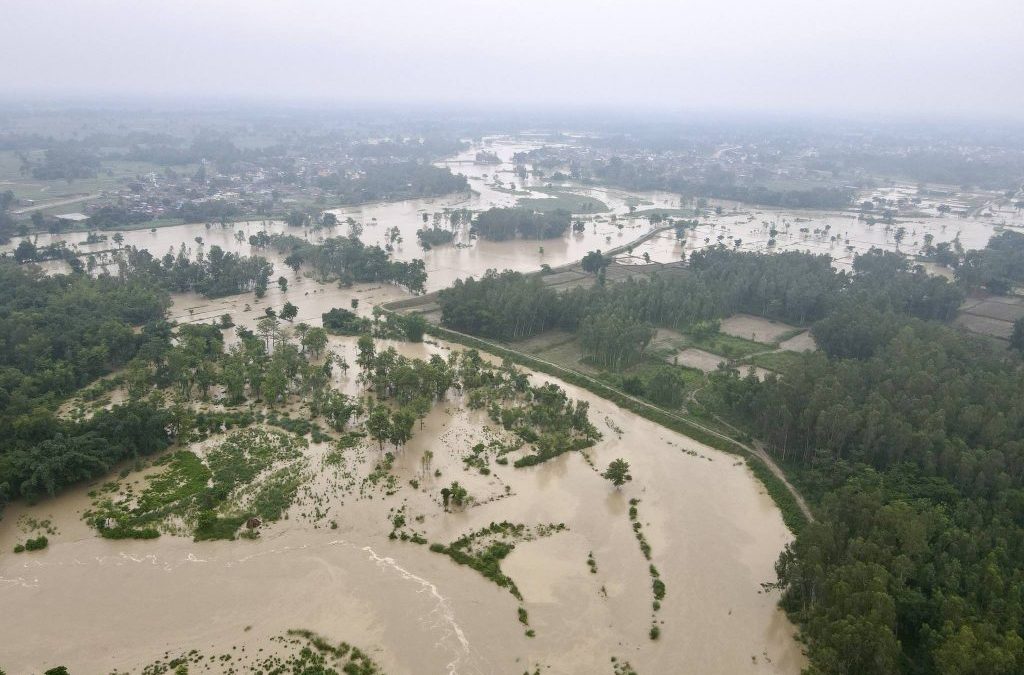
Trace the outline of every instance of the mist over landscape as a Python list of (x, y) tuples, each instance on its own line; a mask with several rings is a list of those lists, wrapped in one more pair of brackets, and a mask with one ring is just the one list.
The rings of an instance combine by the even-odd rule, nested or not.
[(10, 2), (5, 5), (5, 49), (11, 56), (0, 64), (6, 97), (225, 100), (290, 104), (326, 103), (467, 106), (489, 110), (563, 108), (632, 111), (707, 111), (752, 115), (768, 112), (884, 115), (898, 113), (933, 118), (969, 116), (1020, 120), (1024, 74), (1023, 17), (1011, 0), (983, 0), (969, 4), (918, 0), (847, 2), (700, 0), (693, 2), (525, 2), (509, 5), (452, 0), (429, 3), (239, 2), (148, 2), (67, 0), (57, 3)]
[(11, 1), (4, 4), (0, 81), (0, 675), (117, 673), (498, 674), (1010, 675), (1024, 672), (1024, 91), (1024, 15), (1009, 0), (816, 2), (407, 2)]

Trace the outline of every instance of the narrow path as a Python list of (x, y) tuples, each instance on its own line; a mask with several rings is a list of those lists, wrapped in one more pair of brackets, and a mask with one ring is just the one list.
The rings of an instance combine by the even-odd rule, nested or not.
[[(762, 460), (773, 474), (783, 483), (794, 498), (799, 508), (809, 522), (814, 522), (814, 518), (810, 509), (804, 498), (788, 480), (784, 472), (773, 460), (761, 441), (752, 438), (752, 448), (732, 438), (734, 443), (743, 447)], [(758, 355), (788, 351), (779, 347), (745, 356), (737, 361), (737, 365), (753, 365), (751, 360)], [(738, 435), (743, 435), (742, 431), (716, 414), (709, 411), (715, 421), (731, 430)], [(687, 404), (699, 403), (695, 397), (704, 387), (700, 387), (690, 392), (687, 396)]]
[(45, 203), (38, 204), (14, 210), (13, 213), (19, 215), (49, 208), (71, 204), (96, 198), (100, 196), (100, 193), (82, 195), (71, 198), (67, 198)]
[[(763, 443), (756, 439), (752, 439), (752, 447), (731, 438), (731, 440), (762, 460), (773, 474), (782, 482), (793, 497), (801, 511), (809, 522), (815, 522), (811, 509), (797, 489), (789, 482), (784, 472), (776, 463), (764, 447)], [(741, 430), (714, 413), (710, 413), (717, 422), (730, 429), (735, 433), (742, 434)], [(703, 387), (691, 391), (687, 398), (688, 403), (696, 403), (696, 395)]]
[[(760, 442), (755, 440), (752, 447), (716, 430), (626, 393), (586, 374), (521, 351), (481, 338), (445, 328), (447, 331), (493, 347), (497, 349), (512, 352), (525, 358), (537, 361), (559, 372), (584, 379), (598, 387), (613, 391), (629, 399), (639, 405), (700, 429), (706, 433), (730, 442), (763, 461), (772, 473), (782, 482), (793, 497), (808, 522), (814, 522), (813, 513), (802, 496), (788, 480), (783, 472)], [(734, 426), (714, 415), (716, 420), (737, 433), (741, 433)], [(691, 393), (690, 401), (696, 393), (699, 389)]]

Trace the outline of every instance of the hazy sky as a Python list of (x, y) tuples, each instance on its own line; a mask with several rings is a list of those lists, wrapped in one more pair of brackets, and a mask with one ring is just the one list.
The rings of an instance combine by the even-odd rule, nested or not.
[(547, 0), (542, 1), (396, 0), (3, 0), (0, 4), (0, 94), (6, 97), (189, 96), (304, 102), (390, 102), (536, 106), (553, 105), (628, 107), (688, 110), (858, 112), (1024, 117), (1024, 15), (1019, 0), (706, 0), (653, 1)]

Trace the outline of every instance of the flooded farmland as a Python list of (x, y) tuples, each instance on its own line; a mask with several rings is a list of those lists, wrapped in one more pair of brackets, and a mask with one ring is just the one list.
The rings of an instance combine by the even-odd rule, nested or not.
[[(516, 173), (513, 155), (544, 145), (540, 140), (493, 137), (484, 140), (438, 164), (466, 176), (472, 192), (441, 197), (376, 203), (332, 209), (341, 224), (330, 230), (291, 228), (281, 221), (251, 221), (225, 225), (200, 223), (123, 231), (124, 244), (147, 249), (156, 256), (177, 251), (183, 244), (193, 252), (215, 245), (225, 250), (247, 255), (254, 252), (247, 239), (260, 231), (292, 234), (313, 241), (350, 232), (345, 221), (350, 218), (362, 226), (361, 238), (367, 245), (386, 245), (388, 228), (397, 228), (401, 239), (394, 244), (393, 259), (405, 261), (422, 257), (428, 273), (427, 291), (445, 288), (458, 278), (481, 275), (489, 269), (531, 272), (547, 265), (553, 268), (580, 260), (590, 250), (624, 247), (655, 229), (645, 210), (686, 211), (694, 205), (668, 192), (636, 192), (564, 182), (554, 183)], [(888, 225), (862, 220), (855, 212), (801, 211), (755, 207), (736, 202), (713, 202), (696, 217), (700, 223), (680, 237), (672, 230), (663, 231), (619, 256), (622, 263), (643, 262), (645, 254), (654, 262), (675, 262), (697, 250), (720, 244), (746, 251), (805, 251), (830, 254), (838, 267), (849, 269), (854, 255), (875, 247), (917, 255), (929, 234), (935, 244), (959, 239), (964, 249), (983, 248), (990, 237), (1002, 228), (1024, 228), (1024, 212), (994, 206), (974, 209), (975, 215), (964, 217), (934, 213), (934, 204), (925, 204), (923, 212)], [(471, 238), (466, 224), (456, 228), (455, 242), (424, 251), (417, 242), (416, 231), (433, 218), (458, 209), (480, 210), (515, 205), (524, 199), (539, 209), (545, 200), (560, 206), (558, 195), (574, 195), (599, 201), (606, 209), (573, 215), (586, 226), (556, 239), (493, 241)], [(116, 248), (111, 241), (86, 244), (84, 233), (31, 235), (38, 246), (64, 241), (86, 255)], [(274, 250), (260, 249), (259, 253), (275, 264), (274, 276), (290, 274)], [(494, 152), (501, 164), (478, 164), (472, 158), (481, 150)], [(903, 195), (907, 189), (882, 192), (887, 197)], [(0, 250), (13, 250), (21, 240), (15, 239)], [(46, 263), (50, 269), (62, 269), (64, 263)]]
[[(306, 451), (311, 469), (304, 492), (283, 521), (267, 526), (256, 541), (200, 542), (167, 534), (154, 541), (105, 540), (83, 522), (95, 486), (81, 486), (37, 505), (13, 504), (0, 522), (0, 634), (5, 636), (0, 665), (14, 674), (62, 663), (75, 672), (133, 671), (161, 656), (195, 649), (255, 652), (289, 629), (302, 628), (362, 645), (388, 673), (518, 673), (536, 668), (558, 673), (609, 672), (611, 658), (627, 661), (641, 673), (798, 673), (806, 663), (791, 625), (762, 584), (773, 581), (777, 555), (791, 539), (778, 510), (742, 461), (638, 417), (577, 387), (557, 382), (573, 398), (586, 401), (603, 437), (593, 448), (528, 468), (498, 467), (488, 476), (467, 473), (462, 457), (475, 444), (501, 435), (484, 413), (469, 411), (457, 394), (435, 407), (394, 461), (395, 493), (356, 498), (338, 487), (340, 478), (325, 466), (326, 447), (313, 443)], [(493, 268), (528, 271), (575, 262), (591, 250), (625, 245), (656, 227), (645, 216), (630, 217), (630, 208), (683, 208), (675, 195), (564, 185), (563, 190), (601, 201), (609, 210), (582, 215), (584, 230), (555, 240), (487, 242), (460, 232), (455, 244), (422, 251), (415, 238), (425, 214), (513, 205), (520, 198), (544, 199), (543, 184), (517, 178), (510, 157), (537, 144), (492, 138), (444, 163), (468, 176), (473, 194), (335, 209), (343, 235), (347, 217), (362, 224), (364, 242), (384, 244), (389, 226), (400, 230), (395, 259), (425, 259), (430, 291)], [(720, 240), (743, 250), (794, 250), (830, 253), (841, 267), (872, 246), (897, 249), (893, 230), (843, 213), (797, 213), (726, 204), (681, 238), (669, 229), (623, 255), (623, 260), (673, 261)], [(271, 288), (261, 301), (249, 294), (215, 299), (177, 294), (169, 315), (176, 321), (208, 323), (228, 313), (238, 325), (253, 328), (265, 309), (291, 302), (299, 308), (295, 321), (319, 326), (321, 313), (359, 301), (357, 313), (369, 317), (374, 306), (409, 296), (394, 285), (363, 284), (344, 289), (295, 275), (274, 252), (264, 251), (289, 289)], [(388, 538), (394, 510), (405, 509), (429, 542), (449, 542), (491, 523), (565, 524), (565, 531), (516, 546), (502, 566), (521, 590), (534, 636), (525, 635), (511, 595), (472, 570), (422, 546)], [(249, 255), (249, 234), (288, 231), (314, 241), (331, 231), (296, 230), (276, 221), (217, 225), (193, 224), (124, 232), (124, 243), (155, 253), (211, 246)], [(981, 247), (999, 225), (983, 218), (926, 217), (906, 224), (902, 250), (912, 250), (930, 233), (938, 243), (958, 236), (966, 248)], [(47, 550), (27, 556), (8, 555), (30, 521), (50, 521), (56, 531)], [(452, 477), (464, 482), (477, 501), (467, 509), (446, 512), (438, 502), (438, 492)], [(619, 491), (594, 470), (619, 457), (629, 460), (634, 481)], [(669, 590), (654, 618), (663, 637), (651, 641), (651, 564)], [(354, 451), (350, 469), (357, 478), (371, 473), (380, 453), (371, 443)], [(453, 345), (382, 342), (413, 358), (448, 353)], [(629, 515), (632, 498), (653, 554), (648, 562), (638, 547)], [(350, 364), (356, 361), (356, 339), (332, 337), (329, 348)], [(679, 362), (711, 371), (721, 359), (693, 348)], [(354, 374), (334, 372), (332, 386), (353, 396), (362, 392)], [(499, 154), (501, 165), (474, 164), (471, 156), (482, 148)], [(85, 239), (82, 233), (38, 236), (38, 244)], [(748, 321), (732, 327), (740, 336), (761, 337)], [(433, 452), (436, 474), (422, 471), (425, 452)], [(104, 242), (78, 245), (83, 252), (110, 249)], [(1018, 215), (1004, 214), (1006, 228), (1022, 225)], [(789, 339), (813, 349), (807, 333)]]
[[(398, 492), (369, 499), (346, 498), (319, 469), (311, 476), (307, 495), (256, 541), (198, 543), (168, 535), (154, 541), (113, 541), (100, 538), (80, 520), (90, 501), (85, 486), (35, 506), (11, 505), (0, 522), (0, 548), (10, 550), (26, 517), (49, 520), (56, 531), (47, 550), (31, 556), (0, 555), (1, 632), (5, 636), (4, 665), (11, 673), (60, 662), (79, 672), (130, 670), (166, 653), (193, 649), (257, 649), (270, 637), (297, 626), (362, 644), (389, 673), (517, 673), (540, 664), (556, 672), (604, 672), (612, 656), (629, 661), (640, 672), (669, 672), (682, 663), (688, 673), (797, 673), (804, 662), (792, 626), (759, 584), (772, 580), (774, 559), (790, 537), (774, 504), (739, 458), (708, 448), (562, 382), (570, 396), (591, 403), (591, 416), (605, 438), (586, 453), (595, 466), (623, 456), (633, 466), (634, 482), (617, 491), (577, 452), (529, 469), (500, 468), (488, 477), (465, 472), (460, 458), (474, 443), (498, 433), (481, 413), (465, 410), (457, 397), (438, 405), (394, 461)], [(565, 523), (566, 532), (518, 545), (503, 569), (520, 586), (536, 637), (524, 636), (513, 597), (478, 574), (420, 546), (387, 538), (389, 511), (402, 506), (424, 519), (419, 527), (429, 541), (449, 541), (492, 522)], [(647, 635), (651, 612), (649, 565), (638, 548), (627, 513), (630, 498), (638, 499), (639, 518), (668, 591), (658, 618), (664, 638), (654, 643)], [(478, 504), (447, 514), (437, 504), (437, 489), (453, 477), (465, 482)], [(449, 345), (403, 345), (409, 357), (448, 351)], [(424, 451), (433, 451), (437, 478), (420, 470)], [(324, 450), (314, 444), (308, 451), (313, 467)], [(347, 338), (332, 341), (340, 352), (353, 347)], [(368, 463), (378, 453), (375, 446), (362, 449)], [(587, 569), (588, 553), (596, 560), (596, 573)]]

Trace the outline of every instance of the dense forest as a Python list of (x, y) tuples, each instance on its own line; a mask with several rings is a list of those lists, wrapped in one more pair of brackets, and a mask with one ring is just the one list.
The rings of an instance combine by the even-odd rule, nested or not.
[(417, 230), (416, 235), (421, 246), (424, 250), (428, 250), (435, 246), (443, 245), (452, 242), (454, 238), (454, 232), (435, 226), (430, 228), (424, 228)]
[(897, 254), (877, 252), (857, 258), (854, 277), (838, 294), (833, 309), (811, 329), (823, 351), (802, 355), (783, 377), (769, 376), (762, 382), (733, 371), (711, 375), (710, 397), (728, 414), (762, 438), (817, 507), (817, 521), (805, 527), (777, 565), (784, 606), (805, 631), (815, 671), (833, 673), (1018, 673), (1024, 668), (1024, 577), (1022, 569), (1024, 530), (1024, 379), (1020, 360), (1004, 348), (946, 325), (963, 295), (961, 289), (910, 270)]
[(158, 260), (151, 255), (148, 250), (131, 247), (126, 248), (119, 264), (121, 276), (144, 276), (161, 282), (172, 292), (195, 292), (212, 298), (254, 291), (259, 298), (266, 292), (273, 267), (267, 260), (259, 256), (244, 256), (224, 251), (218, 246), (214, 245), (204, 254), (200, 252), (193, 261), (183, 243), (176, 255), (168, 253)]
[(808, 124), (801, 127), (729, 125), (718, 119), (714, 125), (653, 123), (646, 128), (612, 129), (579, 140), (576, 144), (554, 144), (516, 154), (513, 161), (547, 170), (566, 171), (576, 180), (598, 182), (633, 189), (665, 189), (693, 198), (741, 199), (766, 205), (817, 208), (842, 208), (850, 204), (850, 186), (863, 185), (865, 179), (885, 182), (893, 180), (1017, 191), (1024, 176), (1024, 153), (1018, 132), (990, 126), (980, 129), (934, 124), (884, 126), (849, 124), (835, 126)]
[(164, 287), (145, 277), (120, 278), (104, 275), (94, 278), (82, 274), (47, 276), (37, 269), (0, 259), (0, 283), (6, 291), (0, 301), (0, 443), (0, 504), (18, 495), (37, 496), (75, 480), (104, 473), (116, 460), (155, 451), (167, 445), (166, 418), (161, 410), (147, 402), (139, 401), (116, 407), (84, 423), (59, 420), (53, 412), (57, 403), (89, 382), (166, 343), (168, 333), (161, 322), (170, 300)]
[(387, 252), (378, 246), (367, 246), (356, 237), (341, 236), (327, 239), (318, 245), (292, 235), (274, 235), (271, 239), (271, 244), (278, 252), (287, 254), (286, 263), (297, 271), (302, 265), (309, 265), (322, 280), (336, 280), (347, 285), (359, 282), (391, 282), (405, 287), (413, 292), (423, 292), (427, 276), (424, 261), (417, 259), (407, 262), (391, 260)]
[(513, 239), (518, 237), (532, 239), (546, 239), (560, 237), (570, 228), (571, 213), (564, 210), (556, 210), (548, 212), (536, 212), (527, 208), (510, 207), (508, 208), (491, 208), (478, 214), (473, 222), (471, 232), (483, 238), (498, 241)]
[(319, 177), (316, 182), (319, 187), (337, 195), (341, 203), (351, 204), (385, 200), (398, 200), (419, 197), (438, 196), (468, 190), (468, 182), (464, 176), (452, 173), (449, 168), (440, 168), (428, 163), (407, 161), (403, 162), (366, 164), (361, 172), (355, 174), (347, 173), (334, 173)]
[(651, 162), (644, 159), (623, 158), (616, 156), (605, 162), (596, 162), (590, 167), (594, 181), (633, 190), (663, 190), (696, 197), (721, 199), (786, 208), (840, 209), (849, 206), (854, 196), (854, 190), (847, 188), (818, 186), (795, 189), (776, 189), (760, 184), (748, 184), (740, 182), (730, 173), (718, 170), (708, 170), (698, 173), (688, 171), (675, 161)]
[[(891, 314), (884, 331), (867, 337), (874, 344), (833, 354), (833, 340), (822, 334), (826, 354), (807, 355), (782, 378), (769, 377), (763, 383), (734, 374), (713, 376), (715, 391), (725, 407), (769, 442), (773, 452), (818, 504), (818, 521), (808, 526), (780, 559), (778, 569), (783, 603), (807, 634), (812, 661), (822, 672), (935, 673), (1019, 673), (1024, 667), (1024, 579), (1019, 561), (1024, 560), (1024, 444), (1024, 382), (1020, 362), (1005, 351), (946, 326)], [(862, 323), (881, 319), (867, 307), (865, 313), (847, 312), (830, 319), (830, 332), (862, 333)]]
[(623, 365), (638, 359), (650, 337), (650, 326), (683, 329), (700, 322), (745, 312), (800, 324), (822, 318), (846, 277), (832, 271), (830, 257), (793, 252), (770, 255), (737, 252), (718, 247), (693, 253), (686, 273), (657, 275), (650, 280), (635, 280), (576, 289), (560, 294), (545, 288), (541, 278), (507, 271), (500, 274), (491, 271), (479, 280), (460, 280), (439, 294), (442, 325), (456, 330), (485, 337), (508, 340), (524, 339), (554, 327), (574, 333), (582, 328), (583, 346), (598, 363)]
[(1008, 230), (991, 238), (985, 249), (967, 251), (960, 261), (954, 261), (957, 279), (970, 288), (983, 288), (995, 294), (1008, 294), (1013, 286), (1024, 283), (1024, 234)]

